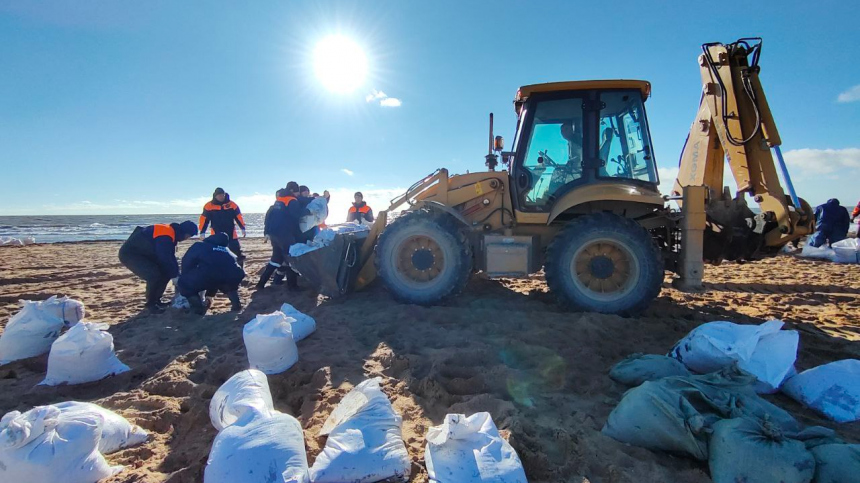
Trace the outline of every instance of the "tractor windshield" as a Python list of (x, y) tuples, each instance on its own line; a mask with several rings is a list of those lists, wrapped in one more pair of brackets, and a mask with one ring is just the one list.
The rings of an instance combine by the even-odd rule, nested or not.
[(602, 163), (599, 173), (599, 177), (625, 178), (634, 179), (653, 183), (657, 183), (657, 175), (653, 158), (649, 134), (644, 116), (643, 102), (638, 92), (630, 91), (613, 91), (602, 93), (600, 97), (604, 105), (600, 112), (599, 141), (599, 157)]

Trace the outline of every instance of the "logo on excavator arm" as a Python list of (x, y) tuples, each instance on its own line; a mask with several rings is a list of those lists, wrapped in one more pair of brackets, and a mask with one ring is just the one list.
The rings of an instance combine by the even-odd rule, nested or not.
[(690, 169), (689, 182), (692, 186), (696, 181), (696, 175), (698, 167), (699, 149), (701, 141), (697, 140), (694, 144), (693, 147), (692, 157)]

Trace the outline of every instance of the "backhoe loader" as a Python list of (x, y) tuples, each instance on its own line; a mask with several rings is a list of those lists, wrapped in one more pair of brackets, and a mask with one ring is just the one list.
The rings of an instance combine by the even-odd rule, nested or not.
[[(362, 288), (378, 277), (401, 302), (432, 305), (460, 292), (473, 272), (480, 271), (492, 278), (527, 277), (543, 269), (549, 290), (571, 309), (628, 315), (642, 311), (660, 293), (666, 269), (676, 274), (673, 284), (684, 290), (701, 289), (704, 262), (716, 264), (724, 260), (752, 260), (776, 254), (781, 246), (811, 232), (813, 221), (810, 206), (796, 196), (779, 149), (780, 139), (759, 79), (760, 38), (704, 44), (699, 59), (703, 90), (699, 109), (680, 159), (679, 173), (673, 192), (663, 196), (658, 189), (658, 173), (645, 107), (652, 85), (643, 80), (609, 80), (558, 82), (523, 86), (517, 91), (513, 105), (518, 119), (512, 150), (505, 152), (502, 137), (493, 137), (493, 117), (491, 113), (486, 171), (453, 176), (441, 168), (413, 185), (380, 214), (368, 233), (339, 235), (330, 247), (293, 260), (293, 266), (331, 296)], [(739, 189), (732, 195), (723, 186), (725, 158)], [(784, 194), (770, 150), (774, 148), (790, 195)], [(746, 203), (746, 194), (760, 207), (760, 213), (753, 212)], [(499, 158), (506, 169), (498, 171)], [(390, 215), (405, 207), (397, 217)]]

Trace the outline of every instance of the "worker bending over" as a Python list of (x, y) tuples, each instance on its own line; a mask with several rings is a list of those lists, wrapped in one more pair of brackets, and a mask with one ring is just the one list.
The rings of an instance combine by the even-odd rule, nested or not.
[(206, 203), (199, 220), (199, 231), (201, 238), (206, 237), (206, 230), (211, 224), (211, 234), (224, 233), (230, 237), (228, 247), (236, 256), (240, 266), (243, 266), (245, 257), (242, 253), (235, 226), (238, 225), (243, 237), (247, 235), (243, 216), (238, 205), (230, 199), (229, 194), (219, 187), (214, 190), (212, 200)]
[(360, 192), (356, 192), (354, 196), (355, 201), (348, 212), (347, 222), (354, 222), (358, 223), (367, 222), (373, 222), (374, 218), (372, 210), (363, 200), (363, 194)]
[(816, 230), (809, 241), (809, 245), (816, 247), (837, 242), (846, 238), (850, 222), (850, 217), (846, 208), (840, 205), (839, 200), (834, 198), (829, 200), (824, 204), (818, 206), (815, 210)]
[(193, 311), (201, 315), (205, 314), (207, 307), (198, 294), (206, 290), (206, 298), (213, 297), (220, 291), (228, 296), (231, 303), (231, 311), (241, 311), (241, 305), (238, 292), (239, 286), (246, 274), (237, 261), (237, 257), (228, 247), (231, 238), (225, 233), (216, 233), (192, 245), (182, 258), (181, 273), (178, 283), (179, 294), (187, 298)]
[(302, 234), (300, 228), (300, 218), (309, 213), (307, 209), (303, 207), (298, 199), (300, 189), (296, 182), (290, 181), (285, 189), (279, 190), (276, 194), (276, 201), (267, 211), (264, 224), (264, 234), (272, 245), (272, 255), (268, 264), (265, 268), (257, 285), (258, 290), (263, 288), (274, 273), (273, 285), (282, 285), (285, 275), (287, 280), (287, 286), (290, 291), (297, 291), (301, 290), (297, 283), (298, 275), (289, 265), (289, 247), (298, 242)]
[(119, 253), (119, 258), (122, 264), (135, 274), (146, 282), (146, 293), (145, 308), (155, 313), (163, 312), (168, 304), (160, 302), (168, 284), (172, 279), (175, 287), (179, 273), (179, 267), (175, 254), (176, 247), (178, 243), (197, 235), (197, 225), (191, 221), (186, 221), (181, 223), (159, 224), (143, 227), (138, 226), (120, 248)]

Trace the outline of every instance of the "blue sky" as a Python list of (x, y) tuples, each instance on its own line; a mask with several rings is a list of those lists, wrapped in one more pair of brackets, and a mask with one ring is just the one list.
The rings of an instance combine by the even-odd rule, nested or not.
[[(217, 185), (226, 188), (247, 212), (265, 210), (277, 188), (294, 179), (316, 190), (331, 189), (337, 207), (346, 206), (353, 191), (362, 189), (376, 206), (439, 166), (457, 172), (483, 169), (488, 112), (495, 112), (497, 132), (511, 141), (515, 122), (511, 101), (519, 85), (549, 81), (600, 78), (643, 78), (653, 83), (652, 97), (647, 104), (656, 156), (664, 181), (670, 180), (698, 105), (700, 82), (696, 58), (703, 42), (763, 36), (762, 79), (781, 134), (799, 194), (815, 204), (835, 195), (851, 206), (860, 198), (857, 180), (860, 173), (860, 65), (858, 61), (860, 2), (786, 2), (757, 6), (749, 2), (722, 2), (719, 9), (707, 10), (697, 2), (400, 2), (172, 2), (0, 1), (0, 192), (4, 194), (0, 215), (76, 213), (196, 213)], [(366, 51), (370, 76), (353, 94), (334, 94), (321, 87), (313, 71), (312, 54), (317, 42), (334, 33), (352, 38)], [(366, 101), (375, 90), (386, 94)]]

